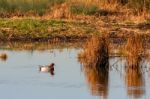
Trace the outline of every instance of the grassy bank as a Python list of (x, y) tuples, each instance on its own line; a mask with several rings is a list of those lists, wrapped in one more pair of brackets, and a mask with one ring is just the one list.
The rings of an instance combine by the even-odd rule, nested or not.
[(0, 40), (3, 41), (38, 41), (59, 40), (76, 40), (80, 39), (87, 38), (94, 34), (109, 33), (111, 37), (122, 36), (127, 36), (132, 33), (139, 33), (150, 34), (150, 10), (149, 6), (150, 4), (149, 0), (92, 0), (13, 0), (13, 2), (10, 0), (0, 0)]
[(0, 40), (3, 41), (27, 41), (41, 41), (56, 40), (69, 40), (80, 39), (85, 38), (89, 36), (95, 32), (97, 31), (90, 25), (90, 24), (82, 22), (73, 22), (58, 20), (50, 20), (32, 19), (0, 19)]
[(68, 41), (79, 40), (83, 40), (90, 37), (95, 34), (101, 35), (103, 33), (109, 33), (111, 38), (122, 37), (127, 37), (133, 33), (142, 33), (148, 35), (150, 34), (150, 22), (148, 21), (144, 21), (146, 22), (135, 24), (137, 23), (123, 23), (121, 24), (117, 23), (109, 22), (109, 24), (102, 21), (93, 20), (89, 21), (90, 20), (84, 21), (62, 20), (58, 20), (34, 19), (30, 18), (28, 19), (23, 18), (21, 19), (0, 19), (0, 41)]

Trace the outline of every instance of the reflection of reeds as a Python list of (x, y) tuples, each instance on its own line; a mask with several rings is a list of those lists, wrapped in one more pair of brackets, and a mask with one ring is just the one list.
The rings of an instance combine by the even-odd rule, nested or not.
[(133, 67), (137, 67), (139, 64), (139, 63), (142, 59), (142, 58), (145, 54), (144, 42), (142, 38), (142, 35), (138, 34), (134, 34), (133, 36), (129, 37), (127, 43), (125, 47), (125, 53), (127, 57), (127, 61), (129, 66)]
[(140, 67), (142, 64), (143, 58), (146, 54), (145, 46), (144, 45), (144, 41), (142, 37), (142, 35), (138, 34), (133, 34), (130, 38), (129, 36), (127, 43), (125, 47), (125, 53), (127, 57), (126, 60), (127, 58), (127, 63), (128, 67), (126, 69), (126, 74), (125, 79), (127, 87), (129, 97), (130, 96), (132, 96), (136, 98), (141, 96), (143, 95), (145, 90), (142, 88), (144, 85), (144, 80), (142, 75), (142, 71)]
[(84, 46), (84, 51), (79, 54), (79, 60), (83, 66), (83, 68), (88, 84), (93, 95), (98, 95), (106, 97), (108, 93), (108, 78), (109, 72), (108, 74), (109, 68), (109, 63), (108, 58), (109, 60), (108, 51), (108, 46), (107, 37), (104, 36), (102, 37), (93, 36), (87, 43), (85, 47)]
[(143, 88), (144, 84), (144, 80), (142, 74), (142, 73), (139, 67), (137, 68), (127, 68), (126, 70), (126, 74), (125, 78), (128, 94), (130, 96), (135, 96), (133, 97), (137, 98), (143, 95), (145, 91)]
[(92, 95), (98, 95), (102, 96), (107, 97), (108, 93), (108, 78), (109, 72), (107, 67), (107, 69), (102, 67), (94, 66), (96, 67), (88, 67), (84, 66), (84, 70), (83, 68), (86, 78), (87, 82), (91, 91)]
[(6, 43), (0, 43), (0, 49), (7, 50), (13, 50), (20, 51), (25, 50), (34, 51), (32, 50), (44, 51), (49, 49), (50, 50), (56, 49), (56, 48), (60, 50), (63, 50), (65, 48), (73, 48), (77, 49), (81, 47), (82, 45), (83, 47), (84, 42), (8, 42)]

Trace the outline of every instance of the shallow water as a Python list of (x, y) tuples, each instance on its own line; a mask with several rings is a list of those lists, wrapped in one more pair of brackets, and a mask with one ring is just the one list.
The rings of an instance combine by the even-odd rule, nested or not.
[[(5, 52), (8, 56), (7, 60), (4, 61), (0, 60), (0, 95), (1, 99), (61, 99), (59, 98), (66, 99), (104, 99), (102, 98), (111, 99), (130, 99), (134, 98), (143, 99), (150, 99), (150, 75), (149, 77), (150, 72), (147, 68), (140, 73), (133, 70), (125, 72), (124, 68), (125, 64), (125, 59), (118, 57), (111, 57), (109, 61), (110, 61), (110, 67), (106, 75), (102, 74), (101, 78), (99, 78), (102, 82), (95, 81), (98, 83), (91, 82), (87, 80), (90, 75), (86, 75), (86, 74), (77, 58), (78, 53), (83, 49), (79, 48), (73, 48), (63, 47), (60, 51), (60, 49), (54, 47), (53, 49), (45, 49), (41, 51), (36, 49), (30, 50), (24, 50), (8, 49), (4, 48), (0, 50), (0, 53)], [(54, 75), (52, 75), (48, 72), (39, 72), (39, 65), (46, 65), (53, 62), (55, 63), (55, 68)], [(135, 80), (137, 83), (129, 83)], [(146, 60), (145, 64), (147, 65), (149, 64)]]

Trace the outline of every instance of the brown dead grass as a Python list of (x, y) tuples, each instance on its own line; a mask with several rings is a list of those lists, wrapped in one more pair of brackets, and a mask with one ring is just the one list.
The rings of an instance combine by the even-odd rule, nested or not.
[(108, 45), (107, 38), (103, 36), (101, 37), (97, 36), (93, 36), (87, 43), (83, 50), (84, 51), (79, 54), (79, 59), (84, 66), (89, 66), (87, 67), (91, 66), (89, 67), (97, 66), (104, 67), (104, 69), (107, 63), (108, 65), (109, 54), (108, 49)]
[(134, 34), (128, 38), (127, 43), (125, 46), (125, 54), (127, 57), (128, 66), (135, 67), (139, 66), (142, 60), (142, 56), (143, 58), (146, 54), (146, 52), (144, 44), (143, 36), (139, 34)]
[(101, 36), (93, 35), (90, 40), (88, 40), (84, 47), (83, 52), (80, 53), (78, 59), (81, 64), (82, 64), (84, 73), (88, 84), (89, 84), (89, 89), (91, 90), (91, 94), (94, 95), (100, 95), (106, 98), (108, 93), (108, 85), (109, 69), (109, 60), (108, 62), (109, 57), (108, 46), (109, 44), (107, 40), (107, 36), (104, 35), (100, 37)]
[(0, 53), (0, 60), (5, 61), (6, 61), (8, 57), (6, 53)]

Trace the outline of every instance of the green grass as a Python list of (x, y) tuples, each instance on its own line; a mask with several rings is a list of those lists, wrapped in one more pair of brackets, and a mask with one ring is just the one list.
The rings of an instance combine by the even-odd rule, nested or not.
[(71, 39), (76, 38), (76, 39), (89, 36), (91, 34), (97, 31), (91, 26), (89, 26), (89, 24), (77, 22), (70, 22), (58, 20), (47, 20), (29, 19), (17, 19), (13, 20), (5, 19), (0, 19), (0, 40), (4, 41), (15, 40), (48, 40), (52, 38), (57, 38), (64, 39), (68, 38)]
[(150, 0), (111, 0), (100, 0), (97, 4), (97, 0), (89, 1), (91, 0), (0, 0), (0, 16), (1, 18), (3, 14), (3, 17), (11, 16), (11, 14), (13, 14), (12, 16), (19, 14), (24, 15), (37, 15), (41, 16), (45, 15), (47, 11), (50, 11), (53, 6), (56, 5), (63, 4), (61, 3), (67, 2), (68, 6), (68, 9), (70, 5), (70, 12), (72, 13), (79, 14), (92, 15), (96, 13), (99, 9), (100, 8), (104, 8), (98, 5), (100, 5), (99, 3), (107, 5), (109, 3), (113, 4), (115, 2), (122, 6), (127, 6), (129, 8), (134, 9), (135, 12), (149, 11), (150, 9)]
[(65, 1), (63, 0), (0, 0), (0, 13), (5, 13), (3, 12), (10, 13), (21, 12), (23, 13), (28, 12), (32, 12), (36, 13), (40, 15), (43, 15), (48, 8), (49, 7), (53, 6), (53, 5), (62, 3)]
[(80, 14), (91, 15), (95, 14), (98, 10), (98, 7), (95, 5), (91, 5), (79, 4), (75, 4), (71, 6), (70, 9), (71, 13)]

